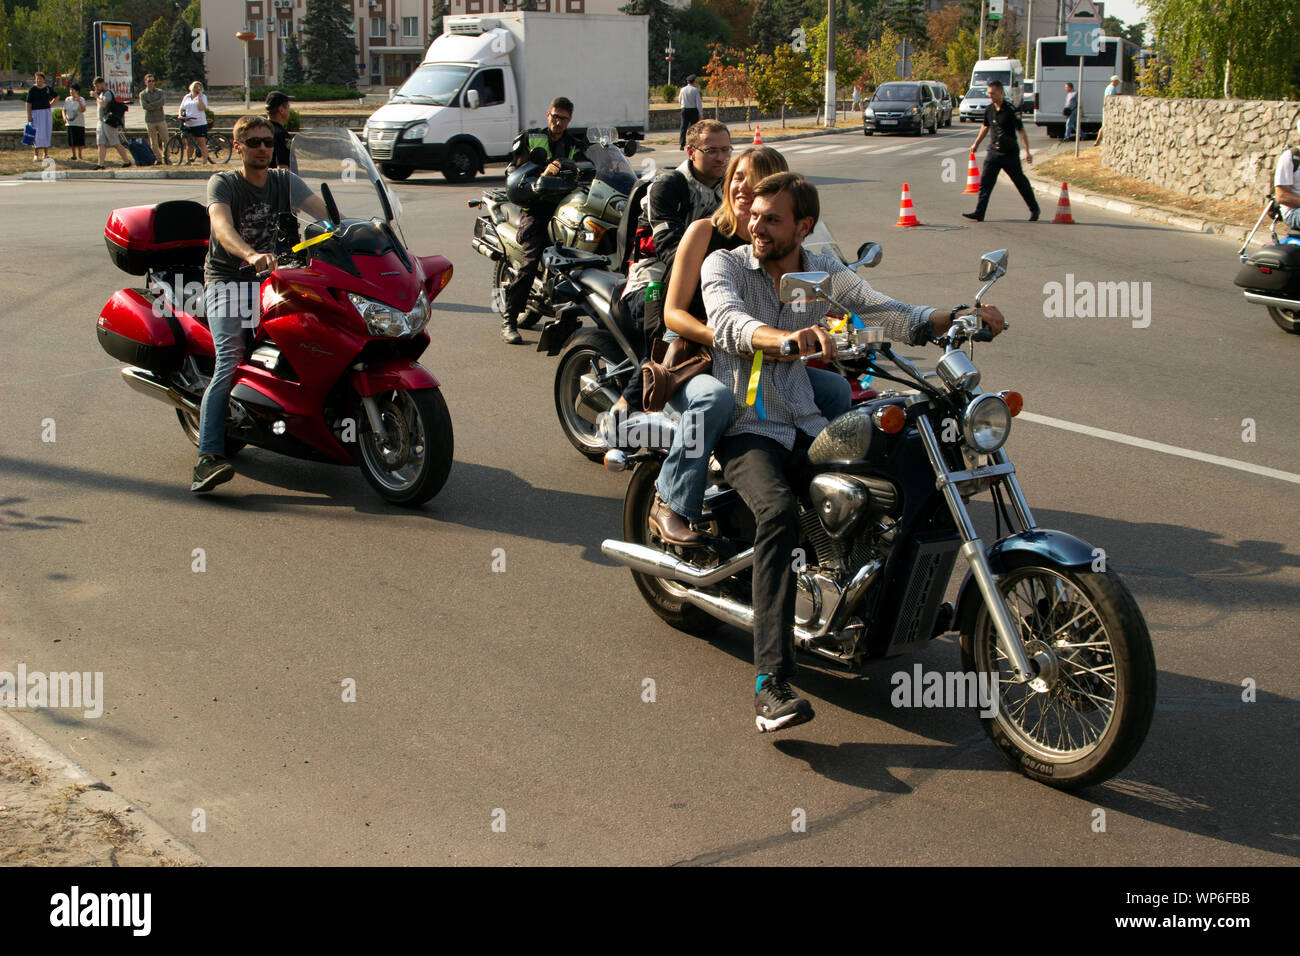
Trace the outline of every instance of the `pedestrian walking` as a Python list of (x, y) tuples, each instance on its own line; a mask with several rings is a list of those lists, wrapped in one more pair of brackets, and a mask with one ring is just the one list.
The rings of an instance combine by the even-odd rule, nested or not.
[[(207, 110), (209, 106), (200, 81), (193, 81), (189, 87), (189, 91), (180, 103), (179, 117), (187, 132), (193, 137), (199, 148), (203, 162), (212, 162), (208, 155), (206, 140), (208, 129)], [(193, 161), (188, 143), (185, 150), (187, 164)]]
[(46, 85), (46, 75), (39, 71), (34, 74), (34, 85), (28, 89), (26, 97), (26, 108), (27, 122), (33, 125), (35, 132), (35, 138), (33, 144), (33, 162), (39, 162), (48, 157), (53, 125), (53, 112), (52, 105), (56, 94), (53, 88)]
[(63, 112), (68, 144), (71, 151), (71, 160), (80, 161), (84, 159), (82, 153), (85, 143), (85, 119), (87, 108), (85, 101), (81, 95), (79, 83), (72, 83), (69, 87), (69, 95), (63, 102)]
[(156, 79), (153, 74), (146, 74), (144, 78), (146, 88), (139, 96), (140, 105), (145, 111), (145, 120), (149, 141), (159, 164), (163, 163), (165, 147), (168, 136), (168, 129), (164, 115), (165, 94), (157, 88)]
[(962, 213), (963, 217), (975, 221), (984, 221), (988, 202), (999, 172), (1004, 170), (1015, 185), (1030, 211), (1029, 221), (1039, 220), (1040, 210), (1031, 185), (1022, 171), (1019, 154), (1019, 145), (1024, 144), (1026, 161), (1032, 164), (1032, 157), (1021, 119), (1015, 109), (1005, 101), (1004, 87), (1000, 80), (993, 79), (987, 85), (991, 102), (985, 111), (983, 125), (971, 150), (976, 152), (987, 135), (991, 137), (982, 172), (977, 207), (973, 213)]
[(697, 77), (692, 74), (687, 77), (686, 84), (679, 92), (679, 103), (681, 107), (681, 123), (679, 141), (679, 150), (685, 150), (686, 144), (687, 130), (701, 118), (702, 110), (702, 96), (700, 90), (695, 85)]
[(1068, 142), (1074, 138), (1077, 118), (1078, 94), (1073, 83), (1066, 81), (1065, 86), (1066, 95), (1065, 99), (1064, 112), (1067, 118), (1065, 127), (1064, 140)]
[(115, 102), (115, 97), (102, 76), (96, 76), (93, 82), (93, 88), (98, 106), (97, 144), (98, 162), (94, 169), (103, 170), (108, 146), (115, 148), (122, 160), (121, 166), (126, 169), (132, 165), (129, 155), (122, 145), (121, 127), (113, 124), (123, 122), (119, 119), (114, 120), (110, 105)]
[(852, 108), (853, 112), (861, 112), (862, 106), (862, 99), (860, 87), (854, 85), (852, 93)]

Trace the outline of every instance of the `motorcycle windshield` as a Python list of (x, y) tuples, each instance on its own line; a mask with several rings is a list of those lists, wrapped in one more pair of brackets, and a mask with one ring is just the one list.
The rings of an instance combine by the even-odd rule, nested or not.
[(809, 252), (829, 256), (846, 265), (852, 261), (847, 259), (824, 221), (819, 221), (802, 243), (802, 247)]
[(365, 148), (355, 134), (346, 128), (324, 127), (300, 132), (294, 136), (291, 146), (290, 169), (303, 179), (315, 194), (322, 195), (321, 185), (327, 184), (342, 218), (387, 220), (380, 194), (381, 189), (389, 202), (394, 221), (401, 215), (400, 201), (388, 188)]
[(636, 174), (627, 157), (619, 147), (592, 143), (585, 150), (588, 159), (595, 166), (595, 178), (606, 183), (622, 194), (630, 194), (637, 178)]

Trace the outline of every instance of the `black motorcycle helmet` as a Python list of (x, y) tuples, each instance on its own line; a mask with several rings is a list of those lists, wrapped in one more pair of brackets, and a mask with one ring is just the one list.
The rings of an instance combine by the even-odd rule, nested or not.
[(524, 208), (531, 206), (536, 200), (534, 187), (542, 169), (537, 164), (529, 162), (521, 165), (507, 175), (505, 186), (509, 201)]
[(557, 176), (542, 176), (542, 171), (552, 162), (543, 149), (539, 148), (533, 150), (529, 160), (507, 175), (506, 186), (507, 196), (510, 201), (526, 209), (535, 206), (558, 205), (577, 187), (578, 175), (577, 165), (570, 160), (560, 158), (561, 170)]

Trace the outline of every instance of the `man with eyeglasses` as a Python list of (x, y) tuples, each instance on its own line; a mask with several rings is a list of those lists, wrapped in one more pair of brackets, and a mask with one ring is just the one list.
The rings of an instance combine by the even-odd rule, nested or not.
[[(507, 344), (515, 345), (523, 342), (517, 327), (518, 316), (523, 311), (539, 268), (543, 251), (550, 245), (548, 225), (555, 208), (544, 202), (522, 210), (517, 236), (522, 250), (522, 259), (515, 277), (506, 288), (502, 337)], [(584, 144), (566, 131), (574, 114), (574, 105), (568, 98), (561, 96), (554, 99), (548, 108), (546, 129), (530, 129), (522, 131), (513, 143), (511, 170), (531, 161), (532, 150), (540, 148), (551, 158), (540, 175), (553, 176), (560, 172), (562, 160), (576, 161), (585, 159)]]
[(199, 461), (193, 472), (191, 492), (204, 493), (233, 478), (233, 468), (224, 456), (227, 409), (235, 373), (246, 351), (245, 330), (256, 327), (260, 285), (258, 274), (275, 269), (280, 216), (292, 216), (291, 209), (303, 209), (314, 221), (329, 218), (325, 205), (298, 176), (288, 170), (271, 168), (275, 135), (268, 117), (248, 114), (236, 122), (233, 132), (234, 148), (243, 161), (239, 169), (215, 174), (209, 179), (207, 192), (210, 238), (205, 265), (204, 309), (215, 347), (215, 371), (202, 399), (199, 429)]
[[(661, 173), (646, 187), (637, 186), (630, 198), (626, 214), (630, 216), (640, 195), (640, 210), (626, 286), (621, 300), (630, 341), (644, 359), (649, 350), (648, 338), (658, 334), (658, 328), (645, 329), (646, 289), (653, 282), (664, 282), (686, 229), (696, 220), (711, 216), (721, 202), (724, 176), (732, 154), (731, 136), (728, 127), (718, 120), (701, 120), (690, 127), (686, 135), (687, 160), (674, 169)], [(611, 411), (612, 420), (642, 406), (642, 377), (638, 369), (632, 376), (620, 399)]]

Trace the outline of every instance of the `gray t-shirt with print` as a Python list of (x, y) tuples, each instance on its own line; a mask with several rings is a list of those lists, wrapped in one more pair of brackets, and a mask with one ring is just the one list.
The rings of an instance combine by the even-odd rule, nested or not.
[[(207, 204), (224, 203), (230, 206), (234, 227), (244, 242), (259, 252), (276, 252), (276, 239), (288, 235), (290, 222), (277, 229), (278, 219), (282, 215), (292, 218), (291, 208), (299, 208), (313, 193), (301, 178), (287, 170), (271, 169), (264, 187), (256, 188), (238, 171), (221, 172), (212, 176), (208, 182)], [(205, 265), (205, 281), (251, 280), (254, 275), (242, 259), (224, 249), (212, 230)]]

